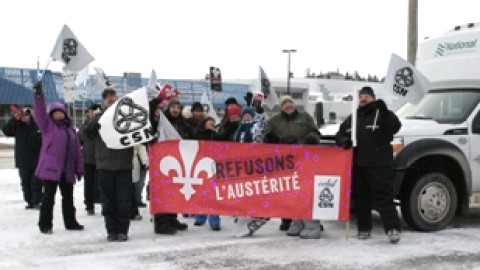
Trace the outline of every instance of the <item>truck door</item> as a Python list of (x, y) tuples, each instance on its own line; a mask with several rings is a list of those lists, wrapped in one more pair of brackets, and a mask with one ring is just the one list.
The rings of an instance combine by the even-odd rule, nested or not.
[(472, 174), (472, 192), (476, 192), (480, 191), (480, 110), (477, 111), (473, 120), (471, 124), (470, 147), (470, 154), (469, 161)]

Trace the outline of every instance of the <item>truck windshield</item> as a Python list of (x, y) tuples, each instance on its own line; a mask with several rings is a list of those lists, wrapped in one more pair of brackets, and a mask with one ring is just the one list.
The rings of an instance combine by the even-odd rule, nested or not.
[(432, 90), (426, 94), (419, 104), (415, 105), (406, 105), (396, 112), (398, 113), (400, 118), (413, 119), (423, 119), (434, 120), (438, 122), (449, 123), (461, 123), (465, 121), (468, 116), (478, 103), (480, 99), (480, 91), (468, 89), (449, 89), (447, 90)]

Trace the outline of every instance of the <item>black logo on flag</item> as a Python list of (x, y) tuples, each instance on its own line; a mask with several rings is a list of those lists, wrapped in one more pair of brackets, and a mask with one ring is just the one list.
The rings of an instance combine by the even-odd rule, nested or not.
[(71, 58), (69, 57), (74, 56), (78, 55), (77, 54), (77, 51), (78, 43), (75, 39), (71, 38), (68, 38), (64, 40), (63, 45), (63, 51), (61, 56), (64, 62), (67, 64), (70, 62)]
[(319, 197), (319, 201), (318, 206), (321, 208), (334, 208), (334, 204), (333, 202), (334, 196), (332, 192), (331, 193), (330, 188), (326, 187), (320, 193)]
[(122, 134), (129, 133), (140, 129), (146, 126), (148, 118), (148, 113), (146, 109), (141, 106), (137, 104), (129, 97), (125, 97), (119, 101), (115, 109), (113, 121), (113, 125), (116, 131)]
[(395, 78), (396, 83), (404, 87), (409, 87), (413, 85), (414, 83), (413, 74), (413, 70), (409, 67), (404, 67), (396, 71)]
[(261, 78), (261, 90), (264, 95), (265, 98), (267, 98), (267, 97), (270, 93), (270, 87), (271, 85), (269, 80), (265, 78)]
[(413, 70), (409, 67), (404, 67), (396, 71), (395, 76), (395, 82), (393, 85), (393, 91), (397, 94), (401, 95), (402, 96), (406, 96), (408, 93), (408, 89), (405, 89), (405, 87), (409, 87), (414, 85)]
[(222, 90), (222, 85), (221, 72), (219, 68), (214, 67), (210, 67), (210, 78), (211, 90), (221, 92)]

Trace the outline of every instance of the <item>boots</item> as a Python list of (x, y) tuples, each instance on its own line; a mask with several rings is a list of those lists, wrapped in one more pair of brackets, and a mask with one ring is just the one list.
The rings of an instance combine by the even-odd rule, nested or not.
[(287, 233), (288, 236), (299, 236), (301, 231), (303, 231), (305, 227), (305, 225), (303, 221), (301, 220), (294, 220), (290, 225), (288, 230)]
[(304, 221), (304, 228), (299, 234), (301, 239), (319, 239), (321, 235), (322, 227), (322, 226), (319, 220), (307, 220), (309, 221)]

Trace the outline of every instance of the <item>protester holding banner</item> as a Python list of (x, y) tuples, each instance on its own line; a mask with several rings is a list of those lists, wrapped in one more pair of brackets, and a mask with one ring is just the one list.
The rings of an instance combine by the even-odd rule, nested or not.
[[(215, 120), (211, 117), (207, 117), (201, 120), (198, 125), (194, 133), (194, 138), (198, 140), (209, 140), (207, 141), (223, 140), (217, 133), (215, 129)], [(221, 231), (221, 224), (219, 215), (208, 215), (208, 221), (210, 228), (214, 231)], [(203, 226), (207, 221), (207, 215), (195, 215), (195, 219), (194, 226)]]
[(231, 104), (227, 106), (225, 113), (226, 120), (223, 121), (220, 125), (218, 129), (219, 136), (223, 138), (227, 141), (235, 141), (235, 133), (239, 126), (241, 118), (241, 107), (235, 104)]
[[(181, 113), (182, 109), (181, 103), (177, 100), (173, 100), (169, 102), (165, 111), (165, 115), (168, 120), (174, 128), (183, 139), (192, 139), (192, 135), (193, 133), (186, 123)], [(188, 225), (184, 223), (180, 223), (178, 220), (177, 214), (167, 213), (158, 213), (154, 215), (154, 229), (155, 233), (160, 234), (175, 234), (178, 230), (182, 231), (188, 229)]]
[(190, 109), (191, 115), (190, 117), (185, 117), (185, 120), (192, 130), (195, 130), (198, 126), (201, 121), (202, 120), (206, 117), (205, 116), (203, 105), (199, 102), (195, 102), (191, 105)]
[[(281, 113), (275, 115), (267, 122), (267, 126), (265, 132), (265, 142), (292, 144), (316, 144), (320, 142), (321, 135), (312, 117), (307, 113), (298, 111), (292, 98), (288, 96), (282, 96), (279, 101)], [(320, 238), (321, 230), (321, 225), (319, 220), (304, 221), (300, 220), (296, 220), (293, 222), (288, 219), (283, 219), (279, 230), (286, 231), (288, 236), (299, 236), (302, 238), (309, 238), (313, 239)]]
[(83, 230), (84, 226), (79, 224), (75, 216), (75, 210), (73, 196), (73, 188), (76, 181), (75, 177), (80, 180), (84, 173), (83, 162), (83, 155), (81, 150), (79, 137), (74, 128), (64, 105), (60, 103), (54, 103), (50, 105), (48, 114), (42, 88), (42, 81), (38, 81), (34, 86), (35, 91), (34, 104), (34, 110), (38, 126), (42, 133), (42, 143), (39, 160), (35, 174), (38, 178), (44, 182), (45, 190), (40, 211), (39, 226), (41, 232), (45, 234), (52, 234), (53, 209), (56, 191), (59, 185), (62, 197), (62, 210), (64, 223), (66, 230)]
[(3, 127), (3, 131), (6, 136), (15, 137), (15, 145), (14, 149), (15, 163), (16, 168), (18, 168), (24, 200), (27, 204), (24, 209), (40, 209), (40, 203), (42, 199), (42, 182), (34, 179), (35, 177), (34, 173), (37, 165), (41, 143), (41, 134), (35, 122), (30, 108), (24, 108), (23, 111), (18, 109), (12, 105), (11, 107), (12, 113), (12, 117)]
[(84, 181), (84, 201), (86, 209), (88, 215), (95, 215), (95, 210), (94, 205), (95, 201), (100, 202), (100, 193), (98, 189), (99, 183), (95, 183), (95, 173), (96, 169), (95, 162), (95, 140), (90, 138), (85, 135), (85, 128), (92, 119), (95, 113), (100, 112), (101, 106), (97, 104), (92, 104), (87, 110), (86, 114), (87, 118), (79, 130), (80, 139), (83, 144), (82, 150), (84, 157), (84, 168), (85, 172)]
[(116, 92), (113, 88), (106, 88), (102, 93), (104, 111), (97, 113), (85, 128), (85, 135), (95, 139), (95, 152), (96, 170), (97, 178), (100, 182), (100, 186), (103, 198), (102, 203), (102, 213), (104, 216), (107, 233), (107, 241), (118, 241), (122, 242), (128, 240), (128, 234), (130, 223), (130, 208), (132, 193), (132, 169), (133, 147), (118, 149), (109, 148), (104, 140), (100, 135), (100, 128), (99, 120), (106, 110), (114, 104), (118, 99)]
[[(393, 173), (391, 167), (393, 159), (393, 151), (390, 143), (395, 133), (399, 131), (401, 123), (396, 115), (388, 109), (383, 100), (375, 100), (375, 95), (371, 87), (365, 86), (359, 91), (359, 107), (357, 111), (357, 145), (354, 149), (352, 187), (355, 213), (357, 218), (358, 239), (369, 239), (372, 228), (372, 208), (380, 213), (386, 233), (391, 243), (397, 243), (400, 239), (400, 221), (393, 200)], [(341, 125), (336, 135), (336, 144), (346, 148), (352, 147), (351, 134), (351, 126), (352, 118), (350, 114)]]

